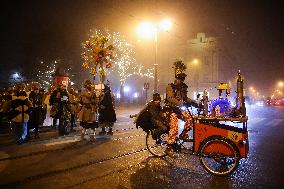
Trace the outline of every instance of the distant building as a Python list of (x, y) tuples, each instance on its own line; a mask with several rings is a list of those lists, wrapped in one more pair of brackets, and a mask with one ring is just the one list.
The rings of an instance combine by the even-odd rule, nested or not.
[(216, 97), (217, 95), (217, 91), (215, 87), (217, 86), (219, 82), (233, 82), (233, 86), (235, 84), (233, 80), (236, 74), (233, 74), (233, 70), (234, 60), (230, 54), (225, 47), (221, 45), (219, 38), (213, 37), (208, 37), (203, 33), (197, 33), (196, 38), (187, 41), (187, 50), (185, 58), (185, 62), (187, 65), (187, 72), (188, 76), (185, 83), (189, 83), (189, 90), (191, 94), (188, 95), (191, 96), (195, 92), (202, 92), (206, 89), (210, 95)]

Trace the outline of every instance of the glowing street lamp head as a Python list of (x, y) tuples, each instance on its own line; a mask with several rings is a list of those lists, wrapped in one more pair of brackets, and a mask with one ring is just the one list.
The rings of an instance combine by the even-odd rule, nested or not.
[(127, 86), (124, 87), (124, 92), (129, 92), (130, 90), (131, 89)]
[(279, 87), (283, 87), (284, 86), (284, 82), (280, 81), (278, 84)]
[(172, 26), (172, 22), (168, 19), (164, 19), (166, 20), (162, 20), (160, 23), (160, 28), (165, 31), (168, 31)]
[(194, 59), (193, 62), (194, 64), (198, 64), (198, 59)]
[(18, 72), (16, 72), (13, 74), (13, 78), (19, 78), (20, 76)]
[(145, 38), (152, 38), (150, 37), (154, 36), (156, 29), (154, 25), (152, 23), (148, 22), (143, 22), (142, 25), (141, 23), (137, 29), (138, 34), (142, 37)]

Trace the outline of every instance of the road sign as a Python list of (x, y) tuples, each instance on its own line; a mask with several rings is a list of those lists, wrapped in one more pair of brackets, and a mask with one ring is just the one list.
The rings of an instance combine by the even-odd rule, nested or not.
[(144, 83), (144, 87), (145, 91), (147, 89), (149, 89), (149, 83)]

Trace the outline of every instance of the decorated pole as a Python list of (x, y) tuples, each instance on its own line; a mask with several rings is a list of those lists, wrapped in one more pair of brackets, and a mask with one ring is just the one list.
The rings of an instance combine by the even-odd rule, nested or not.
[(112, 66), (111, 61), (113, 58), (113, 52), (114, 48), (113, 45), (112, 45), (108, 43), (109, 41), (108, 37), (105, 36), (101, 34), (96, 34), (98, 35), (92, 36), (83, 45), (85, 49), (85, 50), (81, 55), (85, 62), (81, 65), (86, 69), (89, 69), (89, 73), (95, 78), (96, 77), (98, 72), (99, 72), (99, 82), (101, 85), (104, 81), (106, 76), (106, 68), (111, 68)]

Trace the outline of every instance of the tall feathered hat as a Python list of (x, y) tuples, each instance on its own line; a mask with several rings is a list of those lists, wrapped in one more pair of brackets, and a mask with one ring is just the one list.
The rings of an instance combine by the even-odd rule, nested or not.
[(180, 80), (184, 81), (187, 75), (187, 74), (184, 73), (185, 69), (186, 71), (186, 65), (181, 61), (183, 60), (178, 60), (174, 62), (173, 66), (175, 73), (175, 78)]
[(92, 81), (88, 80), (85, 80), (83, 84), (84, 88), (86, 88), (92, 85)]

